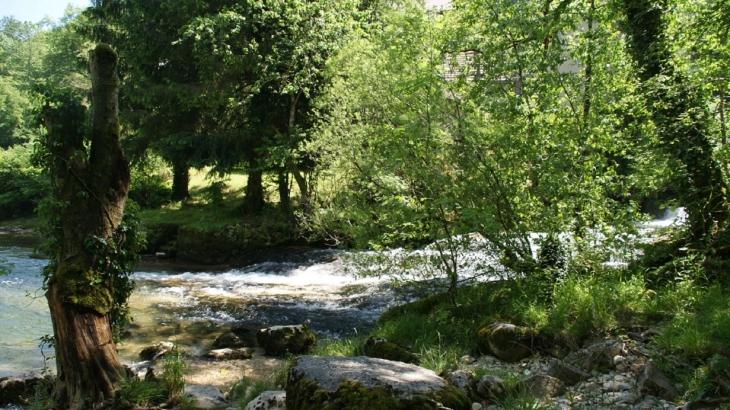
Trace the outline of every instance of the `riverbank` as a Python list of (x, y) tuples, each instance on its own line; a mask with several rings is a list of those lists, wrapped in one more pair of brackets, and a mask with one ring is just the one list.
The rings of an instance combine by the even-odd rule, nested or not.
[[(432, 297), (420, 302), (393, 309), (381, 316), (381, 310), (369, 310), (372, 322), (380, 316), (375, 328), (361, 327), (357, 335), (341, 333), (330, 339), (321, 339), (313, 355), (354, 356), (363, 354), (365, 335), (381, 337), (411, 349), (423, 367), (442, 373), (458, 369), (470, 371), (478, 378), (487, 375), (498, 376), (516, 385), (548, 367), (553, 359), (561, 360), (582, 349), (611, 339), (622, 345), (618, 360), (655, 363), (677, 391), (673, 396), (663, 398), (662, 406), (706, 399), (718, 400), (728, 393), (727, 342), (730, 338), (730, 296), (723, 286), (703, 280), (705, 261), (682, 253), (672, 243), (672, 235), (663, 235), (664, 241), (644, 246), (644, 258), (627, 267), (583, 261), (546, 288), (544, 281), (523, 278), (461, 286), (453, 303), (449, 297)], [(250, 284), (233, 278), (254, 272), (232, 269), (230, 264), (208, 265), (155, 256), (145, 256), (140, 267), (153, 273), (138, 279), (165, 282), (148, 289), (146, 294), (164, 297), (138, 310), (137, 314), (151, 313), (131, 333), (146, 334), (136, 344), (127, 342), (127, 356), (135, 358), (142, 343), (182, 340), (180, 331), (189, 332), (191, 324), (175, 318), (182, 311), (183, 318), (193, 318), (201, 324), (222, 318), (205, 315), (222, 313), (239, 319), (244, 312), (268, 312), (272, 318), (285, 316), (293, 324), (316, 318), (317, 314), (305, 310), (299, 315), (287, 316), (263, 303), (248, 303)], [(519, 408), (533, 401), (590, 408), (621, 405), (627, 408), (664, 408), (650, 406), (637, 392), (640, 369), (627, 366), (624, 370), (609, 369), (590, 375), (565, 393), (548, 398), (512, 393), (500, 398), (501, 408)], [(241, 378), (271, 384), (272, 376), (282, 364), (283, 360), (258, 357), (243, 361), (217, 362), (201, 357), (216, 335), (225, 331), (224, 326), (205, 329), (206, 336), (194, 343), (196, 335), (184, 343), (193, 347), (188, 358), (190, 364), (189, 382), (215, 385), (225, 390)], [(494, 352), (490, 344), (480, 340), (482, 329), (498, 323), (509, 323), (524, 329), (530, 336), (530, 356), (512, 364), (493, 362)], [(286, 272), (281, 281), (296, 288), (305, 285), (289, 276), (311, 271), (313, 264), (304, 261), (311, 250), (305, 247), (273, 248), (258, 250), (256, 263), (284, 263), (283, 271), (267, 270), (267, 274)], [(375, 289), (367, 286), (353, 290), (356, 294), (349, 305), (354, 315), (360, 315), (366, 305), (357, 299)], [(179, 302), (206, 299), (213, 289), (215, 297), (195, 308)], [(260, 327), (281, 323), (253, 317), (248, 323)], [(673, 265), (656, 264), (668, 256), (676, 258)], [(353, 291), (344, 288), (337, 298), (349, 298)], [(318, 261), (335, 264), (337, 256), (327, 256)], [(283, 261), (277, 255), (277, 249), (285, 249), (288, 260)], [(320, 300), (323, 292), (310, 293), (311, 301)], [(270, 294), (270, 284), (260, 288), (260, 295)], [(475, 359), (471, 367), (464, 363), (465, 356)], [(286, 301), (295, 306), (306, 298)], [(194, 272), (203, 272), (204, 281), (196, 277)]]

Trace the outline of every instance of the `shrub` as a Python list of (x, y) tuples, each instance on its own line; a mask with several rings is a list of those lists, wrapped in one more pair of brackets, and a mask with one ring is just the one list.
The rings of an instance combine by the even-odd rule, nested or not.
[(17, 145), (7, 149), (0, 149), (0, 220), (4, 220), (22, 216), (32, 215), (40, 200), (46, 195), (50, 187), (49, 178), (38, 168), (34, 167), (31, 163), (32, 147), (28, 145)]

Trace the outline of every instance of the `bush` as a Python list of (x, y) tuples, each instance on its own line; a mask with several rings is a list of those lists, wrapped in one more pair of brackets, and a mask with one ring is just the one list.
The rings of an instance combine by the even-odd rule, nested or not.
[(0, 149), (0, 220), (5, 220), (17, 217), (31, 215), (42, 198), (46, 196), (50, 188), (49, 178), (40, 169), (35, 167), (31, 164), (32, 148), (29, 144), (24, 145), (17, 145), (7, 149)]
[(132, 199), (144, 209), (150, 209), (159, 208), (170, 201), (172, 190), (169, 184), (169, 176), (164, 173), (163, 164), (153, 161), (146, 161), (132, 168), (131, 183), (129, 194), (129, 198)]

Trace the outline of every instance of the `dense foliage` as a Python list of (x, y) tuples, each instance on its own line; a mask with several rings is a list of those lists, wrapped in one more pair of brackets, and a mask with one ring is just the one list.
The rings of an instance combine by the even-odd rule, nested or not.
[[(29, 161), (34, 142), (44, 141), (34, 119), (33, 83), (70, 90), (81, 96), (79, 107), (88, 105), (84, 71), (78, 69), (92, 40), (111, 43), (121, 56), (123, 144), (135, 167), (130, 196), (146, 208), (158, 208), (171, 201), (186, 216), (206, 201), (220, 221), (224, 204), (236, 203), (235, 219), (277, 206), (307, 239), (332, 246), (396, 251), (360, 254), (369, 271), (425, 280), (431, 293), (448, 292), (448, 303), (420, 318), (406, 316), (376, 330), (383, 335), (412, 342), (397, 332), (421, 319), (433, 327), (424, 349), (442, 340), (434, 334), (474, 332), (474, 312), (502, 296), (511, 300), (489, 313), (557, 334), (567, 332), (566, 341), (577, 344), (599, 333), (658, 320), (669, 322), (663, 348), (707, 365), (728, 333), (727, 294), (730, 241), (727, 177), (730, 172), (727, 105), (730, 74), (730, 3), (726, 0), (454, 0), (446, 10), (432, 9), (417, 0), (374, 1), (296, 0), (198, 1), (104, 0), (78, 15), (72, 9), (60, 23), (23, 23), (4, 17), (0, 28), (0, 220), (28, 213), (48, 191), (39, 167)], [(636, 243), (651, 208), (684, 207), (687, 222), (657, 244)], [(478, 286), (459, 293), (461, 284), (476, 277), (497, 275), (513, 281), (491, 294)], [(210, 172), (209, 187), (196, 193), (189, 190), (191, 167)], [(244, 189), (228, 189), (225, 177), (242, 171), (248, 178)], [(89, 251), (123, 253), (122, 243), (92, 243)], [(132, 260), (111, 259), (124, 279)], [(695, 338), (682, 328), (693, 320), (702, 325)], [(607, 261), (632, 262), (627, 270), (607, 269)], [(123, 285), (119, 301), (132, 289)]]

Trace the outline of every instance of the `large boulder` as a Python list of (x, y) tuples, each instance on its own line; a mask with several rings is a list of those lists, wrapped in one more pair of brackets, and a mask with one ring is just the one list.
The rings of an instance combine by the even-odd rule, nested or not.
[(289, 371), (286, 390), (286, 405), (288, 410), (343, 410), (347, 409), (370, 410), (436, 410), (444, 407), (456, 410), (467, 410), (471, 408), (471, 401), (459, 390), (431, 371), (411, 364), (368, 357), (323, 357), (303, 356), (296, 359)]
[(305, 325), (291, 325), (289, 326), (275, 326), (259, 330), (257, 337), (257, 341), (259, 345), (265, 349), (267, 355), (274, 356), (283, 356), (288, 353), (295, 354), (306, 354), (316, 344), (316, 338), (313, 332)]
[(286, 392), (282, 391), (264, 391), (258, 396), (246, 405), (245, 410), (286, 410)]
[(500, 359), (507, 362), (516, 362), (532, 355), (532, 347), (535, 336), (535, 331), (529, 328), (521, 327), (506, 323), (495, 324), (483, 326), (478, 330), (477, 335), (479, 345), (487, 349)]
[(366, 341), (364, 347), (364, 351), (367, 356), (389, 360), (400, 361), (406, 363), (419, 364), (419, 357), (404, 347), (388, 340), (384, 338), (371, 336)]

